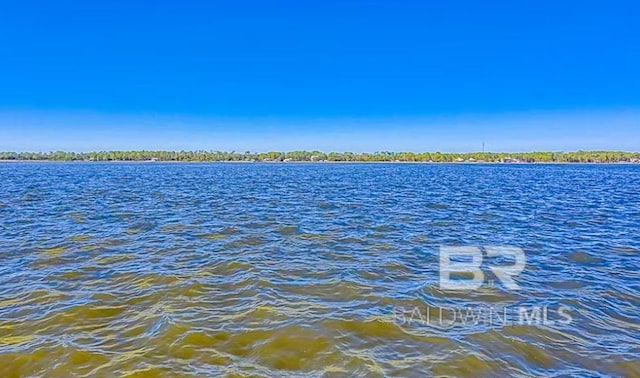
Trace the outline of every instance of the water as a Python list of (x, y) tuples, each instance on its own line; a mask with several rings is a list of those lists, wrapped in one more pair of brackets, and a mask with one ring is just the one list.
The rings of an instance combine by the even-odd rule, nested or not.
[[(0, 254), (0, 376), (292, 376), (379, 376), (612, 375), (635, 376), (640, 375), (640, 166), (621, 165), (248, 164), (0, 163)], [(510, 245), (524, 249), (528, 265), (516, 279), (521, 290), (509, 290), (487, 272), (485, 285), (474, 291), (448, 291), (439, 288), (438, 255), (440, 246)], [(455, 310), (468, 308), (506, 308), (505, 324), (495, 321), (455, 322)], [(536, 308), (548, 310), (547, 322), (518, 320), (520, 306), (530, 315)], [(559, 315), (560, 306), (566, 306), (571, 322)], [(444, 311), (444, 323), (438, 322), (438, 310)], [(485, 265), (501, 262), (485, 258)]]

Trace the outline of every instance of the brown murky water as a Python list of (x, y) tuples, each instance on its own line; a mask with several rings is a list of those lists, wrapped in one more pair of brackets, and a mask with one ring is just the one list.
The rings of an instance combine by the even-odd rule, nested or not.
[[(640, 192), (640, 167), (624, 166), (363, 165), (151, 164), (0, 164), (0, 254), (0, 377), (137, 376), (443, 376), (640, 375)], [(526, 251), (527, 266), (517, 279), (521, 290), (510, 290), (491, 280), (476, 291), (450, 292), (439, 289), (438, 249), (441, 245), (513, 245)], [(571, 321), (560, 313), (564, 306)]]

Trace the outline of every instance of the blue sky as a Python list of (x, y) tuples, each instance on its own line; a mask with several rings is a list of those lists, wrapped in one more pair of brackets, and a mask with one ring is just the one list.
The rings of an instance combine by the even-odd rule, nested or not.
[(174, 149), (275, 150), (309, 149), (366, 151), (387, 150), (476, 151), (485, 140), (488, 149), (506, 151), (600, 149), (640, 150), (640, 8), (638, 2), (544, 1), (527, 2), (429, 1), (142, 1), (113, 1), (4, 2), (0, 16), (0, 150), (72, 150), (161, 148)]

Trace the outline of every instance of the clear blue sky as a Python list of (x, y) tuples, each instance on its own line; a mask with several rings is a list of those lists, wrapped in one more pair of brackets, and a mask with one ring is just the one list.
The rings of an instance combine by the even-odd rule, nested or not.
[(594, 148), (640, 150), (640, 3), (633, 1), (279, 1), (26, 1), (4, 1), (0, 8), (0, 150), (68, 150), (162, 148), (245, 150), (297, 149), (348, 150), (416, 150), (479, 151), (483, 139), (490, 150), (565, 150)]

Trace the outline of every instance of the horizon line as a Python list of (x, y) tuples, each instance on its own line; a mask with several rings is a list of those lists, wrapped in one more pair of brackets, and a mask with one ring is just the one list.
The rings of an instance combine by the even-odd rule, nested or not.
[(414, 150), (382, 149), (367, 151), (341, 150), (305, 149), (276, 149), (246, 150), (242, 151), (239, 149), (207, 149), (203, 148), (193, 149), (156, 149), (143, 148), (139, 149), (104, 149), (82, 150), (63, 149), (29, 150), (0, 150), (0, 154), (52, 154), (56, 153), (75, 154), (110, 153), (137, 153), (141, 152), (162, 153), (213, 153), (236, 154), (253, 154), (305, 152), (312, 153), (316, 152), (325, 154), (336, 153), (343, 154), (347, 153), (357, 155), (368, 155), (388, 153), (395, 154), (403, 153), (408, 154), (434, 154), (436, 153), (454, 155), (473, 154), (521, 154), (544, 153), (566, 154), (573, 153), (619, 153), (640, 154), (640, 150), (610, 149), (574, 149), (564, 150), (540, 149), (509, 151), (498, 150), (492, 151), (471, 150), (467, 151), (427, 150)]

